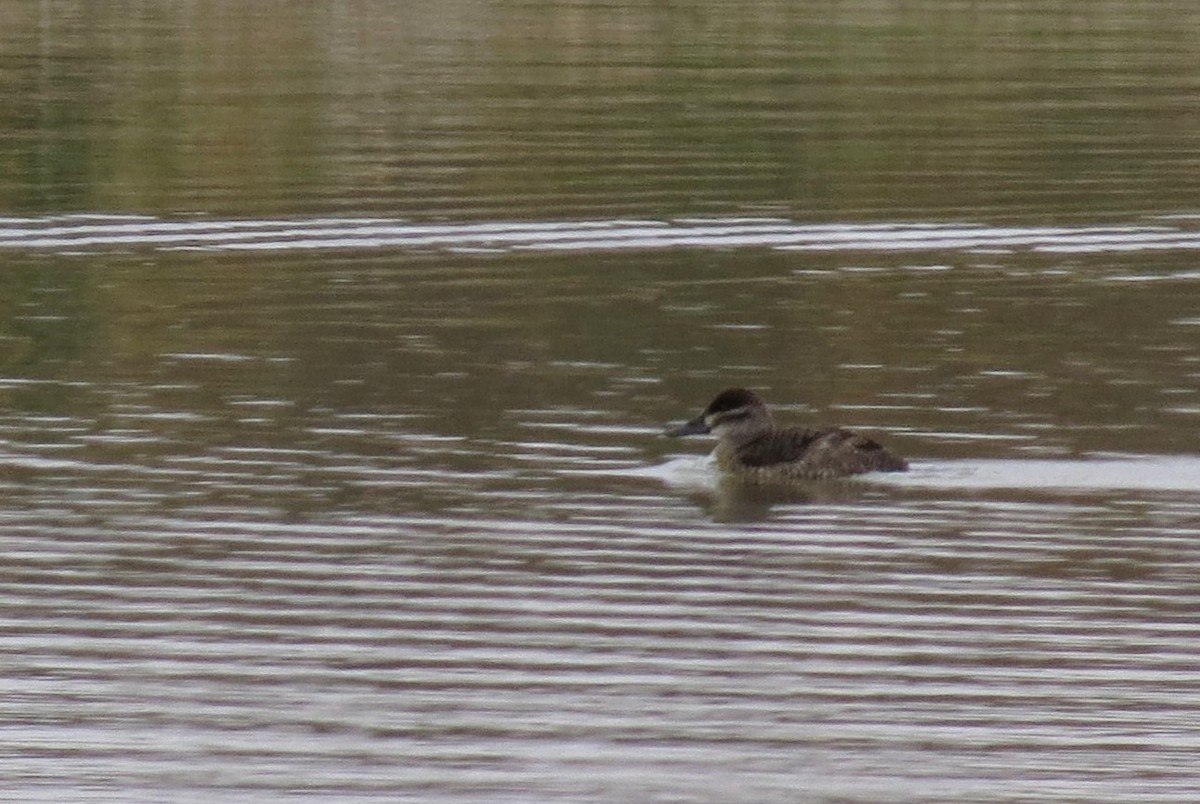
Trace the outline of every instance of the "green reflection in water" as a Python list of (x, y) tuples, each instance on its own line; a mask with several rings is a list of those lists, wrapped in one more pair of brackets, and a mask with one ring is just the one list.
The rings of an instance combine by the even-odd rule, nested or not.
[(0, 36), (0, 86), (9, 100), (0, 113), (0, 207), (14, 212), (88, 210), (247, 215), (367, 211), (470, 219), (712, 214), (764, 209), (791, 217), (898, 219), (1088, 219), (1191, 208), (1199, 180), (1190, 156), (1200, 147), (1200, 123), (1191, 111), (1200, 31), (1190, 3), (1007, 2), (1002, 8), (938, 3), (749, 3), (731, 15), (723, 2), (676, 6), (566, 2), (492, 5), (461, 1), (430, 10), (384, 3), (355, 4), (351, 15), (324, 7), (181, 3), (130, 12), (124, 4), (25, 4), (7, 14)]

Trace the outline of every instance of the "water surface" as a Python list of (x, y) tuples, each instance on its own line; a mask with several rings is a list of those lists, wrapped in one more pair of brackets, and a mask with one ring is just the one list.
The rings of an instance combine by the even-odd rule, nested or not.
[[(459, 2), (424, 10), (404, 4), (17, 4), (0, 31), (0, 523), (1, 787), (6, 799), (57, 801), (271, 800), (532, 801), (1195, 801), (1200, 793), (1197, 569), (1200, 526), (1200, 334), (1196, 18), (1190, 4), (1010, 3), (999, 9), (887, 3), (657, 6)], [(704, 458), (712, 444), (661, 437), (730, 383), (757, 388), (787, 421), (838, 423), (867, 431), (913, 461), (910, 473), (819, 483), (771, 495), (725, 483)]]

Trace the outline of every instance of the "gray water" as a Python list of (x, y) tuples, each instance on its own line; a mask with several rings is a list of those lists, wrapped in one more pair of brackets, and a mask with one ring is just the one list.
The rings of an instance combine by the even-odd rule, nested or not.
[[(0, 792), (9, 801), (320, 800), (644, 802), (1196, 801), (1200, 794), (1200, 540), (1200, 213), (1197, 20), (1189, 4), (1011, 3), (998, 10), (890, 3), (657, 7), (563, 3), (323, 4), (319, 8), (184, 2), (131, 9), (104, 3), (24, 3), (5, 10), (0, 36), (0, 336), (0, 729)], [(912, 461), (910, 473), (809, 484), (786, 495), (736, 487), (712, 470), (708, 442), (666, 440), (661, 432), (734, 383), (757, 388), (787, 421), (840, 423), (869, 433)]]

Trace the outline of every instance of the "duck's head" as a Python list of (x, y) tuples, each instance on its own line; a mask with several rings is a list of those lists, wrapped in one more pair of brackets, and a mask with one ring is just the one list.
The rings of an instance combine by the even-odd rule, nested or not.
[(720, 437), (735, 436), (740, 433), (757, 431), (772, 424), (770, 414), (761, 399), (753, 392), (743, 388), (732, 388), (723, 391), (714, 398), (699, 416), (681, 425), (666, 429), (666, 434), (674, 437), (712, 433)]

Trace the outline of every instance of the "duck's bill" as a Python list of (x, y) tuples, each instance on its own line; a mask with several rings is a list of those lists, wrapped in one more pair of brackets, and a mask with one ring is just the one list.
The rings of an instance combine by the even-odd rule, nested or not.
[(678, 426), (668, 428), (665, 432), (665, 434), (672, 437), (676, 437), (705, 434), (709, 433), (710, 429), (702, 416)]

